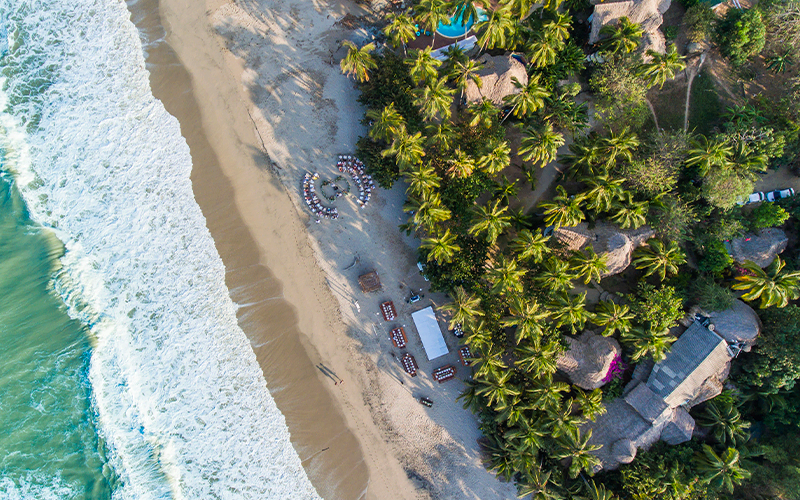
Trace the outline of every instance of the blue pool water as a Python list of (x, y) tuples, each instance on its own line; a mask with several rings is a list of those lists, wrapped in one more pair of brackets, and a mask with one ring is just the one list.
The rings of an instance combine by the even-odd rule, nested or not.
[[(464, 23), (463, 14), (457, 18), (455, 14), (450, 19), (450, 25), (445, 25), (440, 23), (437, 29), (437, 33), (445, 37), (452, 38), (456, 38), (466, 35), (474, 24), (474, 19), (469, 19), (468, 23)], [(477, 8), (478, 16), (478, 21), (483, 21), (488, 19), (483, 9)]]

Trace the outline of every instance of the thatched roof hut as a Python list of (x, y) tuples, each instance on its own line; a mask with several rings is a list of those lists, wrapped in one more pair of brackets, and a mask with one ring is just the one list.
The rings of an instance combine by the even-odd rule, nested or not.
[(616, 225), (605, 223), (597, 223), (591, 230), (586, 222), (571, 227), (563, 227), (555, 229), (553, 235), (568, 251), (582, 250), (591, 246), (598, 255), (605, 255), (607, 269), (602, 276), (604, 277), (620, 273), (630, 265), (633, 251), (644, 243), (656, 233), (647, 225), (634, 230), (624, 230)]
[(693, 312), (709, 318), (715, 333), (723, 338), (729, 343), (739, 343), (742, 350), (749, 351), (751, 347), (754, 343), (761, 330), (761, 322), (756, 312), (748, 305), (741, 300), (735, 299), (732, 307), (724, 311), (705, 311), (698, 307), (692, 309)]
[(480, 89), (471, 79), (467, 84), (465, 96), (468, 103), (478, 102), (484, 99), (489, 100), (499, 107), (505, 106), (503, 98), (508, 95), (519, 93), (521, 91), (512, 82), (515, 77), (523, 86), (528, 84), (528, 76), (523, 64), (516, 59), (510, 54), (499, 56), (491, 56), (485, 53), (478, 61), (483, 64), (483, 68), (478, 72), (482, 83)]
[(564, 353), (558, 358), (557, 363), (558, 368), (567, 375), (572, 383), (586, 390), (591, 390), (601, 387), (604, 379), (611, 368), (612, 362), (620, 353), (620, 347), (617, 341), (612, 338), (599, 336), (590, 331), (586, 331), (577, 338), (565, 337), (568, 347)]
[(731, 255), (736, 262), (743, 263), (748, 260), (753, 262), (763, 268), (772, 263), (776, 256), (784, 251), (788, 243), (788, 238), (783, 230), (776, 228), (761, 229), (756, 235), (750, 235), (732, 240), (731, 245)]
[(616, 24), (621, 17), (626, 17), (632, 22), (640, 25), (644, 32), (640, 45), (641, 53), (651, 49), (664, 54), (666, 48), (665, 39), (659, 28), (663, 21), (663, 15), (669, 8), (672, 0), (629, 0), (620, 2), (608, 1), (604, 2), (594, 1), (595, 5), (589, 42), (595, 45), (601, 38), (600, 31), (603, 26)]

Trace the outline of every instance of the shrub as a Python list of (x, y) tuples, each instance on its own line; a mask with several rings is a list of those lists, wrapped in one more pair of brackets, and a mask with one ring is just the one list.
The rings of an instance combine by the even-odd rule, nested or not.
[(730, 289), (719, 285), (711, 277), (699, 277), (692, 285), (692, 294), (702, 309), (706, 311), (723, 311), (732, 307), (734, 303), (735, 297)]
[(637, 323), (643, 323), (650, 322), (654, 329), (665, 328), (670, 328), (676, 325), (678, 320), (683, 317), (683, 300), (678, 294), (675, 288), (670, 286), (663, 286), (659, 288), (644, 282), (640, 282), (636, 293), (627, 296), (631, 303), (630, 307), (636, 318)]
[(615, 130), (627, 127), (637, 129), (643, 126), (650, 116), (645, 100), (647, 89), (646, 83), (637, 73), (633, 67), (620, 58), (602, 64), (595, 70), (590, 79), (590, 85), (597, 98), (596, 105), (596, 110), (605, 123)]
[(754, 9), (744, 10), (736, 9), (730, 9), (717, 27), (717, 35), (722, 53), (729, 58), (732, 64), (736, 66), (741, 66), (752, 56), (759, 53), (764, 47), (766, 35), (766, 30), (760, 10)]
[(714, 12), (710, 9), (706, 3), (701, 2), (689, 7), (685, 13), (684, 22), (687, 26), (689, 41), (699, 43), (706, 39), (711, 32), (714, 20), (716, 19)]
[(734, 261), (729, 254), (722, 241), (718, 240), (711, 240), (706, 244), (702, 250), (702, 257), (698, 263), (698, 267), (701, 272), (717, 275), (721, 275), (723, 271), (729, 268)]
[(751, 212), (749, 219), (750, 225), (753, 230), (780, 226), (787, 221), (790, 215), (784, 208), (774, 203), (762, 203)]

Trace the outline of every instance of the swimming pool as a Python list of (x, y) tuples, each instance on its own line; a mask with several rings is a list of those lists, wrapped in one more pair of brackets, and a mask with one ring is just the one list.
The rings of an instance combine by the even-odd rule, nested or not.
[[(470, 30), (474, 23), (472, 19), (465, 25), (461, 16), (457, 20), (455, 13), (450, 19), (450, 25), (439, 24), (437, 28), (437, 33), (444, 37), (453, 38), (457, 38), (465, 35)], [(483, 9), (477, 8), (478, 17), (478, 21), (483, 21), (488, 18)]]

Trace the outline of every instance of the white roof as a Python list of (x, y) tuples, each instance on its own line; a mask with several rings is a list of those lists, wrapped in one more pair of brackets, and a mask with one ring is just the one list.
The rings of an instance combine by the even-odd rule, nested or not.
[(424, 347), (427, 356), (430, 361), (449, 353), (449, 350), (445, 342), (438, 322), (436, 319), (432, 306), (426, 308), (412, 313), (412, 317)]
[(445, 53), (450, 47), (455, 46), (459, 47), (465, 51), (472, 49), (476, 44), (477, 38), (473, 35), (465, 39), (461, 40), (454, 43), (447, 45), (435, 50), (433, 50), (431, 54), (433, 58), (438, 60), (443, 61), (448, 58)]

